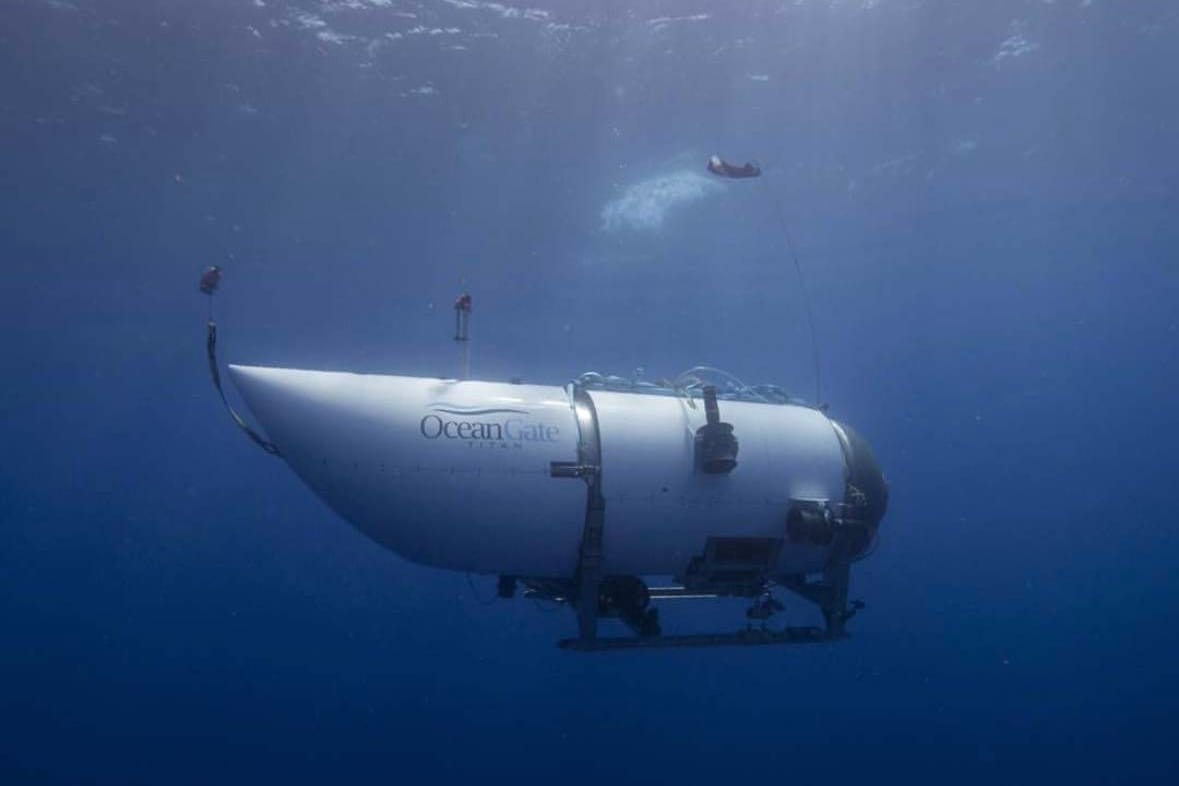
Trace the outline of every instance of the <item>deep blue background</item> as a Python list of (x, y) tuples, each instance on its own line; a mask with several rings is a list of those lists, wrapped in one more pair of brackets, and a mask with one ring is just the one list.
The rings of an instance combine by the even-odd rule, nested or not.
[[(0, 257), (3, 261), (0, 466), (0, 783), (69, 783), (699, 782), (812, 777), (930, 783), (1174, 782), (1179, 688), (1174, 477), (1179, 371), (1179, 108), (1175, 98), (1179, 21), (1172, 4), (1093, 0), (954, 2), (603, 3), (535, 1), (539, 11), (480, 2), (128, 2), (9, 0), (0, 17)], [(574, 622), (521, 601), (483, 607), (462, 576), (415, 567), (362, 538), (231, 428), (207, 382), (197, 273), (212, 262), (227, 268), (220, 310), (226, 357), (247, 362), (421, 374), (455, 374), (449, 303), (464, 285), (475, 294), (475, 376), (560, 383), (587, 369), (666, 376), (702, 361), (809, 395), (812, 383), (801, 298), (774, 215), (784, 207), (809, 276), (831, 409), (874, 443), (894, 489), (879, 552), (856, 568), (853, 593), (869, 601), (846, 642), (830, 646), (575, 656), (552, 647)], [(660, 228), (605, 229), (602, 208), (652, 178), (690, 179), (712, 151), (766, 165), (763, 182), (727, 185), (669, 208)], [(731, 626), (739, 606), (667, 612), (668, 626)]]

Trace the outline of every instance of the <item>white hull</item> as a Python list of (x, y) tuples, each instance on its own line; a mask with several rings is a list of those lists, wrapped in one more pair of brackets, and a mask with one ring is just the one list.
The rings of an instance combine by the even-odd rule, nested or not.
[[(265, 431), (300, 478), (341, 515), (370, 537), (415, 562), (451, 569), (518, 576), (568, 578), (576, 573), (587, 504), (586, 483), (550, 476), (552, 462), (578, 462), (580, 431), (568, 388), (239, 366), (230, 367), (233, 380)], [(721, 413), (740, 441), (738, 467), (728, 475), (707, 475), (697, 470), (692, 436), (706, 420), (702, 406), (679, 397), (590, 390), (599, 428), (602, 493), (606, 501), (603, 550), (605, 575), (680, 575), (713, 537), (784, 539), (785, 518), (793, 500), (843, 501), (847, 482), (845, 455), (834, 425), (821, 411), (799, 406), (722, 400)], [(785, 541), (777, 558), (779, 572), (795, 574), (822, 570), (831, 555), (828, 547)]]

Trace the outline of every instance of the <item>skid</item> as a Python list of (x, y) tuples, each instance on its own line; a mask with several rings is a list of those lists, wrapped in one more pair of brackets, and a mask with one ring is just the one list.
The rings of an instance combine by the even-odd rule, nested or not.
[(781, 630), (772, 630), (756, 628), (725, 634), (696, 634), (641, 637), (602, 637), (591, 639), (576, 638), (561, 640), (558, 645), (563, 649), (585, 652), (594, 652), (641, 649), (686, 648), (739, 646), (756, 646), (798, 644), (818, 644), (836, 640), (842, 636), (831, 636), (825, 630), (815, 627), (789, 627)]

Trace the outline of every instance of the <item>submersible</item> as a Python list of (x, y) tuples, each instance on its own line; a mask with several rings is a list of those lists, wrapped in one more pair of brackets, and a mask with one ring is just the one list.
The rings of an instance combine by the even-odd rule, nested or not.
[[(282, 459), (328, 505), (370, 538), (415, 562), (443, 569), (497, 575), (500, 598), (518, 594), (570, 605), (577, 613), (578, 635), (561, 645), (587, 651), (642, 647), (807, 643), (843, 638), (847, 622), (863, 604), (848, 598), (851, 564), (871, 551), (887, 506), (888, 488), (870, 447), (853, 429), (772, 386), (750, 387), (718, 369), (698, 367), (658, 384), (588, 373), (563, 386), (230, 365), (231, 378), (264, 430), (263, 436), (230, 405), (221, 382), (213, 304), (222, 271), (214, 265), (201, 277), (200, 288), (209, 301), (206, 352), (212, 382), (232, 420), (257, 446)], [(712, 634), (664, 635), (653, 599), (699, 600), (720, 597), (750, 598), (744, 629)], [(817, 605), (824, 625), (772, 628), (768, 620), (784, 608), (771, 592), (780, 586)], [(471, 296), (465, 292), (455, 301), (456, 340), (463, 349), (464, 378), (469, 367), (468, 336)], [(597, 625), (602, 617), (620, 619), (635, 635), (601, 638)], [(649, 587), (649, 577), (671, 577), (671, 586)]]
[[(231, 365), (231, 377), (279, 455), (329, 506), (371, 538), (412, 561), (444, 569), (498, 575), (501, 595), (510, 596), (522, 584), (526, 595), (569, 603), (579, 612), (579, 636), (565, 645), (586, 649), (634, 646), (812, 641), (840, 637), (856, 606), (847, 602), (848, 567), (872, 546), (887, 503), (887, 487), (868, 443), (820, 409), (735, 386), (705, 385), (701, 373), (668, 385), (641, 385), (588, 374), (565, 386), (538, 385)], [(768, 590), (778, 584), (819, 604), (825, 626), (776, 630), (752, 623), (734, 634), (663, 637), (651, 598), (742, 596), (756, 599), (748, 617), (761, 621), (776, 609)], [(637, 633), (635, 637), (598, 638), (597, 619), (617, 615)], [(672, 576), (676, 586), (650, 588), (643, 579), (652, 576)]]

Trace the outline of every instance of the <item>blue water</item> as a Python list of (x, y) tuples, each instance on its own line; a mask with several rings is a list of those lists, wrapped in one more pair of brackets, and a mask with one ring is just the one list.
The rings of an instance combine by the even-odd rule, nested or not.
[[(63, 784), (649, 782), (1172, 783), (1179, 768), (1175, 487), (1179, 362), (1178, 12), (1172, 4), (1093, 0), (700, 2), (417, 2), (8, 0), (0, 17), (0, 257), (3, 261), (0, 467), (0, 783)], [(893, 488), (879, 552), (855, 568), (852, 593), (869, 604), (838, 645), (581, 655), (556, 650), (574, 619), (518, 601), (484, 606), (493, 582), (414, 566), (360, 536), (231, 426), (206, 378), (200, 270), (217, 263), (227, 272), (218, 307), (226, 359), (263, 364), (437, 375), (457, 374), (450, 303), (464, 287), (474, 294), (472, 370), (475, 377), (561, 383), (586, 370), (668, 376), (701, 362), (811, 398), (814, 383), (803, 300), (776, 216), (786, 217), (808, 278), (831, 411), (871, 439)], [(709, 181), (702, 165), (712, 152), (765, 167), (761, 182)], [(736, 623), (740, 606), (666, 611), (666, 627)]]

